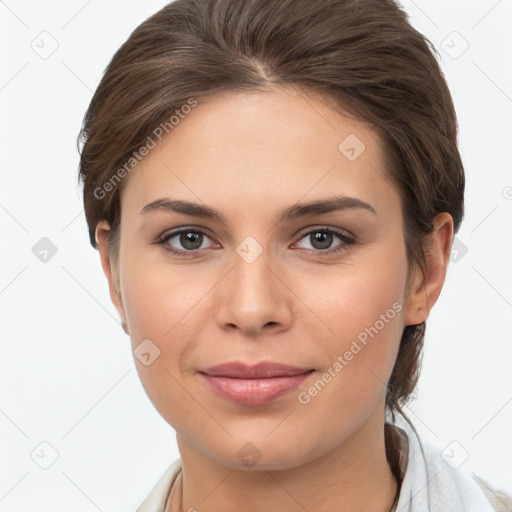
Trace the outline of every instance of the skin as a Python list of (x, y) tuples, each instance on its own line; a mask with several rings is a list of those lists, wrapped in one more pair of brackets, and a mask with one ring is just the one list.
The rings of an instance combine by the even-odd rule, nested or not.
[[(182, 500), (178, 488), (165, 510), (222, 511), (300, 511), (333, 512), (338, 510), (388, 512), (396, 491), (396, 483), (386, 459), (384, 437), (386, 383), (392, 370), (404, 326), (423, 322), (439, 296), (445, 277), (453, 234), (452, 216), (444, 212), (435, 218), (425, 280), (420, 270), (413, 271), (410, 289), (406, 288), (408, 272), (400, 197), (386, 173), (380, 136), (370, 126), (333, 110), (325, 99), (277, 88), (265, 93), (224, 93), (201, 101), (128, 176), (121, 193), (121, 231), (118, 261), (111, 261), (107, 250), (108, 224), (100, 221), (96, 230), (102, 266), (108, 280), (111, 298), (128, 330), (134, 350), (146, 338), (160, 349), (160, 355), (147, 367), (135, 359), (142, 384), (160, 414), (175, 429), (182, 462)], [(245, 362), (273, 361), (316, 370), (301, 387), (265, 405), (251, 406), (230, 402), (214, 394), (199, 373), (198, 369), (236, 359)], [(298, 392), (309, 389), (349, 347), (358, 334), (374, 324), (397, 302), (402, 308), (306, 406), (298, 402)], [(376, 213), (360, 208), (312, 215), (280, 222), (278, 212), (293, 205), (333, 197), (333, 193), (360, 199), (371, 205)], [(156, 209), (141, 215), (143, 207), (154, 200), (170, 197), (206, 205), (224, 214), (225, 222)], [(208, 232), (184, 258), (153, 242), (180, 226)], [(351, 133), (365, 143), (365, 151), (352, 162), (337, 147)], [(235, 251), (248, 235), (256, 240), (263, 252), (250, 264)], [(356, 244), (347, 244), (335, 234), (322, 246), (310, 236), (327, 227), (354, 235)], [(254, 466), (248, 468), (236, 455), (250, 441), (262, 456)], [(167, 241), (167, 247), (187, 252), (178, 235)]]

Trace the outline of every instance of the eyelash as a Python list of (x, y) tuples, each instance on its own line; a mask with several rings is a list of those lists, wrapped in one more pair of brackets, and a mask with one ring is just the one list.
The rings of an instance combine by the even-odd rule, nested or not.
[[(344, 231), (329, 227), (320, 227), (306, 232), (300, 237), (299, 241), (314, 233), (322, 232), (323, 233), (333, 234), (340, 238), (343, 243), (338, 247), (334, 249), (317, 250), (311, 249), (307, 249), (308, 251), (312, 251), (321, 257), (330, 256), (343, 250), (346, 250), (347, 246), (353, 245), (357, 243), (356, 238), (348, 235)], [(178, 256), (183, 257), (193, 256), (199, 250), (191, 250), (187, 251), (181, 250), (177, 250), (167, 245), (166, 245), (168, 241), (178, 235), (189, 232), (201, 234), (209, 238), (210, 238), (209, 234), (201, 229), (184, 227), (166, 234), (159, 238), (155, 243), (156, 245), (160, 245), (166, 250)]]

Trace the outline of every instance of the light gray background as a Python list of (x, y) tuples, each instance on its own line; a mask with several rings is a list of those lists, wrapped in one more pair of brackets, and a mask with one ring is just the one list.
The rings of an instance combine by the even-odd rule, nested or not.
[[(156, 412), (139, 383), (127, 336), (121, 330), (96, 253), (89, 245), (77, 179), (78, 159), (76, 140), (84, 112), (110, 58), (137, 25), (168, 2), (161, 0), (130, 1), (110, 0), (0, 1), (1, 64), (0, 69), (0, 227), (2, 246), (0, 253), (0, 430), (0, 511), (133, 511), (177, 454), (174, 431)], [(439, 446), (451, 460), (489, 480), (492, 484), (512, 492), (512, 314), (512, 227), (511, 121), (512, 117), (512, 0), (403, 1), (413, 24), (437, 46), (459, 115), (461, 149), (467, 173), (467, 210), (443, 293), (429, 320), (423, 369), (416, 402), (407, 410), (421, 433)], [(48, 237), (58, 250), (43, 263), (32, 251), (42, 237)]]

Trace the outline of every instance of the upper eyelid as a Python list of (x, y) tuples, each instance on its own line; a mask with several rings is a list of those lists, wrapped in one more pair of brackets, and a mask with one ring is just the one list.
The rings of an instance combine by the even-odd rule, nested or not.
[(342, 228), (332, 227), (323, 225), (316, 226), (305, 228), (299, 232), (301, 237), (315, 231), (329, 231), (339, 235), (344, 234), (352, 238), (355, 238), (355, 235), (346, 229)]

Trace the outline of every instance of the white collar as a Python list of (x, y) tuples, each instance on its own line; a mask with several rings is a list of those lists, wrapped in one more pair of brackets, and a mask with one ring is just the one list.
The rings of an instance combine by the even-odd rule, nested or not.
[[(478, 484), (464, 467), (451, 468), (457, 464), (445, 462), (442, 455), (443, 448), (437, 447), (425, 440), (420, 440), (406, 421), (399, 416), (395, 422), (389, 421), (406, 432), (408, 441), (408, 460), (406, 470), (395, 512), (493, 512), (494, 509), (489, 502)], [(447, 460), (454, 455), (451, 448), (443, 452)]]

